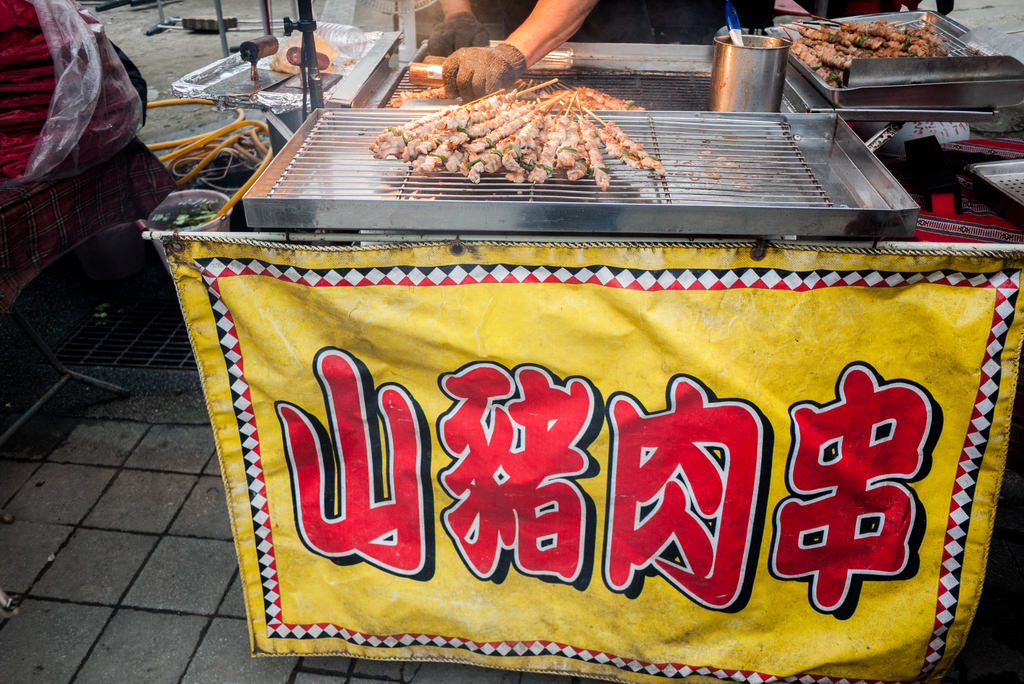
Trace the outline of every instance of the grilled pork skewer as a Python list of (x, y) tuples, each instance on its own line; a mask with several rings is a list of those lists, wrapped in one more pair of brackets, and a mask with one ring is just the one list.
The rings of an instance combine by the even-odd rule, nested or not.
[(869, 23), (847, 22), (832, 22), (813, 25), (795, 25), (785, 29), (799, 31), (800, 37), (794, 39), (791, 49), (794, 55), (812, 69), (829, 84), (842, 84), (840, 71), (850, 67), (853, 58), (875, 57), (890, 58), (921, 56), (945, 56), (949, 51), (942, 48), (943, 39), (936, 34), (933, 27), (921, 28), (899, 28), (882, 21)]
[[(580, 104), (576, 93), (560, 115), (550, 116), (550, 109), (567, 97), (568, 93), (561, 94), (543, 103), (516, 101), (520, 93), (497, 94), (460, 107), (450, 107), (382, 132), (370, 146), (376, 158), (395, 157), (407, 161), (416, 172), (426, 174), (442, 170), (462, 173), (473, 183), (479, 182), (484, 173), (504, 173), (509, 181), (543, 183), (556, 173), (574, 181), (590, 175), (601, 190), (608, 190), (611, 180), (601, 149), (602, 145), (614, 156), (633, 168), (649, 170), (664, 176), (664, 166), (614, 124), (604, 122)], [(587, 112), (605, 127), (600, 130), (583, 115), (571, 113), (574, 107)]]
[(581, 132), (583, 148), (587, 156), (594, 180), (603, 192), (610, 187), (610, 177), (602, 155), (600, 149), (601, 142), (599, 133), (591, 121), (585, 117), (580, 117), (578, 124)]
[(648, 154), (641, 145), (633, 140), (626, 134), (613, 122), (607, 122), (599, 132), (602, 141), (609, 155), (613, 157), (617, 157), (628, 166), (638, 169), (648, 169), (663, 177), (665, 173), (665, 168), (661, 162)]
[(459, 168), (471, 182), (478, 183), (483, 172), (496, 173), (504, 168), (503, 159), (505, 152), (510, 151), (508, 147), (517, 143), (513, 142), (512, 137), (531, 122), (546, 115), (533, 106), (497, 128), (488, 136), (473, 141), (464, 148), (467, 154)]
[[(493, 95), (470, 105), (452, 105), (409, 122), (403, 126), (391, 127), (380, 133), (370, 148), (376, 158), (385, 159), (390, 156), (401, 157), (407, 145), (413, 138), (422, 137), (437, 126), (438, 122), (444, 121), (446, 128), (458, 128), (471, 122), (482, 121), (493, 116), (500, 107), (516, 97), (515, 93)], [(457, 121), (456, 125), (448, 125), (453, 121)]]

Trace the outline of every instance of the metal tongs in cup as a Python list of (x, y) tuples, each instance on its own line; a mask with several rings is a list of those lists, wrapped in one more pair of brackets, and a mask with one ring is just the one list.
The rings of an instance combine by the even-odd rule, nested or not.
[(743, 47), (742, 31), (740, 22), (735, 8), (731, 0), (725, 0), (725, 12), (726, 24), (729, 30), (729, 34), (735, 46)]

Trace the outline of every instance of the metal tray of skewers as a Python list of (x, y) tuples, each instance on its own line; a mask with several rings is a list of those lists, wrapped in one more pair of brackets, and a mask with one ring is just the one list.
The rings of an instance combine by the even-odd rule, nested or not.
[(768, 34), (795, 40), (790, 52), (790, 64), (801, 74), (836, 108), (947, 109), (980, 109), (1014, 105), (1024, 100), (1024, 64), (1013, 57), (982, 52), (968, 37), (968, 28), (946, 17), (927, 10), (863, 15), (833, 20), (817, 20), (780, 25), (767, 29)]
[(411, 235), (461, 234), (512, 235), (532, 234), (811, 237), (907, 237), (914, 233), (919, 207), (836, 114), (755, 114), (649, 111), (572, 112), (572, 104), (561, 112), (529, 113), (521, 101), (494, 104), (493, 120), (466, 119), (466, 107), (451, 107), (426, 113), (400, 109), (314, 111), (247, 193), (243, 201), (249, 225), (259, 228), (396, 233)]

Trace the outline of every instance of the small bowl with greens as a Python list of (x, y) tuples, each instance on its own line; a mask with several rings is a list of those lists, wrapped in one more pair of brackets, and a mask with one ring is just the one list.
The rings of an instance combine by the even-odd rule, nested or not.
[[(146, 222), (149, 231), (169, 232), (228, 231), (231, 208), (222, 216), (215, 219), (216, 215), (229, 200), (225, 194), (212, 190), (195, 189), (172, 192), (151, 212)], [(163, 243), (158, 239), (154, 239), (153, 244), (168, 272), (172, 271)]]
[(218, 219), (217, 214), (229, 199), (225, 194), (216, 191), (196, 189), (173, 192), (151, 212), (146, 223), (151, 231), (210, 231), (227, 230), (230, 210)]

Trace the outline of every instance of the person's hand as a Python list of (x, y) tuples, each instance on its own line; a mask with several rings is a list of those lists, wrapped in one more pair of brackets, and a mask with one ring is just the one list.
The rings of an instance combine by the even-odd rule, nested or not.
[(526, 69), (526, 60), (522, 53), (512, 45), (505, 43), (500, 43), (493, 48), (469, 47), (459, 49), (446, 59), (443, 65), (442, 72), (446, 93), (449, 98), (461, 97), (465, 101), (474, 100), (500, 89), (510, 87)]
[(487, 46), (489, 42), (489, 37), (486, 29), (471, 12), (458, 12), (447, 17), (441, 22), (434, 26), (428, 40), (427, 54), (446, 57), (461, 48), (475, 46)]

